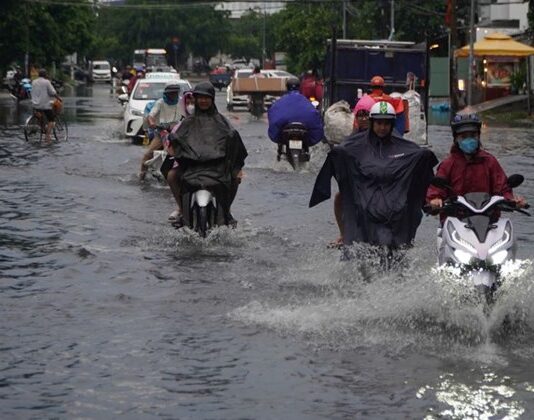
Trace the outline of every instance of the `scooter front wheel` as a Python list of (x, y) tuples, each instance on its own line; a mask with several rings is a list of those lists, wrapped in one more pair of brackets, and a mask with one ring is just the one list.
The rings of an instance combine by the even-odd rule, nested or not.
[(201, 237), (204, 238), (207, 236), (208, 226), (208, 211), (207, 207), (199, 207), (198, 212), (198, 232)]

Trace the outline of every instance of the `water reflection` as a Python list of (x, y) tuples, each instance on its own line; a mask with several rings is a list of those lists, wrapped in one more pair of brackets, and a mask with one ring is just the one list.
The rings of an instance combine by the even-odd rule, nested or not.
[(526, 410), (516, 396), (517, 392), (514, 388), (516, 385), (509, 376), (500, 377), (494, 373), (483, 373), (483, 377), (470, 384), (465, 381), (457, 379), (455, 374), (449, 373), (441, 375), (437, 386), (424, 386), (417, 393), (417, 398), (424, 399), (433, 396), (441, 404), (433, 410), (438, 412), (426, 416), (425, 419), (436, 419), (445, 417), (453, 419), (464, 419), (468, 418), (479, 419), (488, 419), (496, 417), (510, 419), (518, 419)]

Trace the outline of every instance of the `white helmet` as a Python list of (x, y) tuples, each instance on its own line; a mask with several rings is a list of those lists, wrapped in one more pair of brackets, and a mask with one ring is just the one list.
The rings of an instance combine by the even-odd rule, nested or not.
[(369, 118), (376, 120), (380, 119), (395, 120), (396, 116), (395, 110), (391, 104), (385, 101), (375, 103), (371, 108)]

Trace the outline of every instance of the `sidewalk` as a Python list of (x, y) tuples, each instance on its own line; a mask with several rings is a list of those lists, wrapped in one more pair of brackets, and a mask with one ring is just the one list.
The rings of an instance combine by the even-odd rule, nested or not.
[(527, 100), (527, 95), (511, 95), (483, 102), (482, 103), (466, 107), (457, 113), (463, 115), (471, 113), (479, 113), (485, 111), (505, 105), (520, 101)]

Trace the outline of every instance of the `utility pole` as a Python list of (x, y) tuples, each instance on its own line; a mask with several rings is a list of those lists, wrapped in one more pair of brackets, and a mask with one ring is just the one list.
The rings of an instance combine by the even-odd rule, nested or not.
[(391, 4), (390, 21), (390, 33), (388, 39), (388, 40), (392, 41), (394, 36), (395, 30), (395, 14), (394, 10), (395, 4), (394, 0), (391, 0)]
[(474, 53), (474, 18), (475, 0), (471, 0), (470, 7), (470, 14), (469, 37), (469, 50), (468, 75), (467, 98), (467, 106), (472, 106), (472, 95), (473, 75)]
[(459, 107), (458, 101), (457, 88), (457, 82), (458, 84), (456, 73), (454, 53), (457, 45), (457, 32), (456, 9), (456, 0), (450, 0), (451, 14), (450, 18), (449, 37), (449, 87), (450, 107), (453, 114), (456, 113)]
[(343, 39), (347, 39), (347, 2), (348, 1), (344, 0), (342, 2), (342, 25)]
[(265, 0), (263, 3), (263, 20), (262, 41), (262, 66), (263, 68), (265, 64), (266, 50), (266, 15)]

